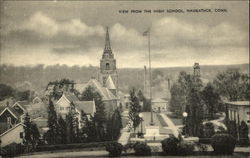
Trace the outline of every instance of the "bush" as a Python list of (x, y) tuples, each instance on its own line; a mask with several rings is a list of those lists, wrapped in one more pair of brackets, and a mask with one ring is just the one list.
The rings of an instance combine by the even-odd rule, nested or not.
[(121, 155), (123, 148), (123, 147), (120, 143), (114, 142), (110, 143), (109, 143), (104, 147), (106, 147), (106, 151), (110, 152), (109, 153), (109, 156), (114, 157), (119, 157)]
[(179, 143), (178, 146), (178, 155), (184, 156), (193, 154), (194, 152), (194, 148), (195, 148), (193, 143), (188, 141), (183, 141)]
[(232, 154), (234, 151), (235, 146), (236, 142), (236, 140), (232, 135), (226, 134), (215, 134), (212, 138), (211, 140), (211, 144), (213, 148), (215, 153), (217, 154), (228, 155)]
[(151, 154), (151, 149), (147, 144), (143, 142), (138, 142), (140, 143), (136, 143), (134, 147), (136, 157), (137, 156), (150, 156)]
[(180, 140), (175, 137), (171, 135), (170, 136), (170, 137), (165, 139), (161, 141), (162, 147), (162, 149), (164, 153), (164, 155), (178, 155), (178, 145), (180, 142)]
[(9, 157), (13, 157), (18, 155), (24, 153), (25, 148), (26, 147), (20, 144), (13, 143), (11, 144), (10, 144), (2, 148), (1, 155), (4, 156)]
[(203, 127), (203, 137), (206, 138), (211, 138), (215, 133), (215, 131), (213, 123), (209, 122), (205, 123), (205, 125)]

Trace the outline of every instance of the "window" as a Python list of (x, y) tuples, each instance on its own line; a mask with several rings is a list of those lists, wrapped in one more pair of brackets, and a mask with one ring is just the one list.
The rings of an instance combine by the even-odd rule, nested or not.
[(109, 63), (106, 63), (106, 70), (109, 70)]
[(250, 115), (250, 112), (247, 112), (247, 115)]
[(11, 124), (11, 117), (7, 117), (7, 124)]
[(247, 123), (250, 123), (250, 120), (247, 120)]
[(23, 132), (20, 132), (20, 138), (23, 138)]

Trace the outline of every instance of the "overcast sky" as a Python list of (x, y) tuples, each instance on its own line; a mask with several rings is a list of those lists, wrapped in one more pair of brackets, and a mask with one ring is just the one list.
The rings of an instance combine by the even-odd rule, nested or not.
[[(147, 28), (151, 27), (151, 41), (152, 63), (153, 67), (191, 66), (194, 62), (198, 62), (202, 65), (240, 64), (249, 62), (249, 9), (247, 1), (235, 2), (231, 1), (227, 2), (218, 2), (214, 1), (208, 2), (187, 2), (183, 1), (175, 2), (159, 2), (140, 1), (134, 2), (130, 1), (116, 2), (112, 1), (100, 2), (96, 1), (90, 2), (70, 1), (46, 1), (42, 2), (34, 1), (26, 2), (11, 1), (5, 2), (1, 1), (1, 40), (1, 64), (26, 65), (44, 64), (45, 65), (63, 64), (70, 65), (88, 65), (99, 66), (99, 62), (104, 47), (105, 29), (108, 25), (110, 29), (111, 46), (117, 62), (117, 67), (142, 67), (148, 62), (147, 38), (141, 35)], [(143, 9), (179, 9), (183, 9), (186, 13), (145, 13), (137, 14), (133, 13), (123, 14), (119, 13), (119, 10)], [(212, 9), (212, 13), (187, 13), (185, 9), (194, 9), (196, 8), (200, 9), (207, 8)], [(221, 13), (213, 12), (217, 8), (227, 9), (227, 12)]]

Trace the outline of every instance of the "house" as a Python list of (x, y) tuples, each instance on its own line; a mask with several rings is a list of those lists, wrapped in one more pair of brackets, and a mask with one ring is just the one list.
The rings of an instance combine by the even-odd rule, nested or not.
[[(19, 123), (15, 125), (11, 128), (10, 128), (4, 132), (2, 133), (0, 133), (1, 147), (3, 147), (13, 143), (21, 144), (23, 143), (24, 135), (24, 127), (25, 125), (21, 123)], [(2, 128), (1, 124), (0, 127)]]
[(15, 109), (15, 111), (19, 113), (19, 115), (23, 115), (23, 114), (27, 113), (28, 109), (32, 107), (31, 106), (28, 102), (29, 101), (19, 101), (15, 103), (14, 103), (11, 107)]
[(154, 112), (158, 112), (167, 111), (168, 109), (168, 101), (165, 100), (160, 98), (155, 98), (157, 99), (153, 99), (152, 102), (152, 109)]
[[(95, 111), (96, 113), (96, 109), (95, 102), (93, 101), (81, 101), (72, 93), (64, 93), (61, 97), (56, 103), (56, 107), (57, 113), (61, 115), (64, 119), (65, 118), (69, 111), (71, 107), (71, 104), (73, 104), (75, 108), (76, 113), (78, 120), (81, 120), (81, 111), (82, 111), (86, 114), (89, 119), (91, 117), (89, 116), (94, 116)], [(81, 128), (81, 121), (79, 121), (79, 128)]]
[[(7, 129), (11, 128), (19, 122), (20, 122), (20, 114), (13, 109), (12, 107), (6, 106), (0, 106), (0, 123), (2, 124), (6, 124), (7, 128)], [(1, 128), (0, 132), (2, 130)]]
[[(236, 124), (238, 125), (242, 122), (240, 121), (245, 121), (248, 126), (249, 130), (250, 128), (250, 101), (235, 101), (227, 102), (228, 101), (224, 102), (225, 106), (226, 104), (227, 114), (228, 119), (232, 121), (236, 121)], [(250, 134), (250, 129), (249, 132)]]
[(36, 96), (32, 101), (33, 104), (36, 104), (42, 102), (42, 99), (40, 97)]

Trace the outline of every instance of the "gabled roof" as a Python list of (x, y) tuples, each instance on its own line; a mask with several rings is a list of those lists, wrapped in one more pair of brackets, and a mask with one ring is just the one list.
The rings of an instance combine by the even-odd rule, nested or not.
[(8, 111), (11, 115), (17, 119), (20, 117), (20, 113), (19, 115), (12, 107), (4, 106), (6, 107), (0, 106), (0, 116), (6, 111)]
[(1, 137), (9, 132), (13, 130), (17, 127), (21, 125), (22, 126), (26, 126), (22, 123), (18, 123), (20, 124), (17, 124), (13, 127), (9, 129), (0, 135), (0, 137)]
[(76, 101), (78, 102), (74, 102), (74, 104), (76, 108), (80, 113), (81, 111), (82, 110), (87, 114), (92, 114), (96, 112), (96, 108), (95, 103), (94, 101)]
[(69, 103), (79, 101), (79, 99), (72, 93), (63, 93), (63, 94), (60, 99), (55, 103), (57, 104), (60, 100), (64, 99), (68, 101)]
[(116, 89), (116, 88), (114, 84), (113, 80), (109, 74), (107, 81), (106, 79), (106, 87), (109, 89)]
[(96, 91), (101, 95), (103, 100), (115, 100), (117, 99), (109, 89), (105, 87), (101, 87), (103, 86), (95, 79), (91, 79), (86, 85), (85, 88), (87, 88), (89, 86), (93, 87), (93, 89), (94, 87)]
[(12, 107), (17, 106), (19, 106), (23, 111), (27, 111), (27, 109), (29, 106), (29, 105), (28, 101), (17, 101), (16, 103), (12, 105)]

